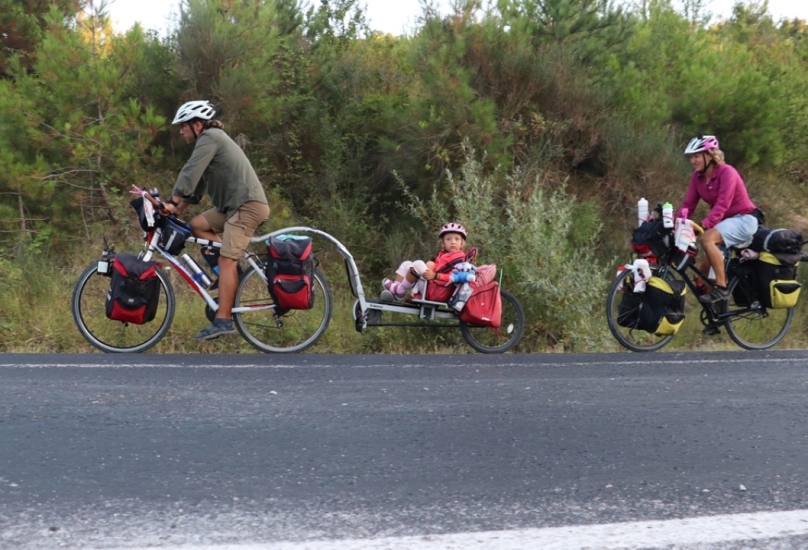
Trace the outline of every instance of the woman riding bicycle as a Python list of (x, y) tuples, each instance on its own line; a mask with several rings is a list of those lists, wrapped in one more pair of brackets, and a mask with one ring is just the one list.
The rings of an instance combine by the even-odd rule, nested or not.
[(688, 143), (684, 153), (689, 159), (694, 169), (684, 201), (676, 217), (684, 217), (693, 213), (701, 198), (710, 206), (710, 213), (702, 220), (701, 224), (705, 231), (701, 237), (701, 243), (706, 255), (700, 270), (706, 273), (711, 266), (715, 274), (714, 288), (707, 294), (698, 298), (702, 303), (714, 303), (726, 299), (728, 294), (723, 252), (720, 247), (747, 247), (758, 228), (757, 207), (750, 201), (743, 179), (735, 168), (725, 163), (723, 153), (715, 136), (697, 136)]
[(194, 337), (198, 341), (236, 333), (232, 319), (232, 309), (238, 285), (238, 261), (243, 255), (256, 229), (269, 215), (268, 203), (262, 186), (253, 168), (243, 151), (223, 130), (223, 125), (213, 118), (216, 114), (212, 104), (207, 101), (190, 101), (180, 107), (172, 123), (180, 125), (180, 134), (188, 144), (195, 144), (193, 153), (181, 171), (169, 200), (165, 205), (165, 212), (181, 214), (189, 204), (196, 204), (207, 190), (214, 208), (195, 216), (190, 223), (194, 237), (223, 242), (219, 260), (219, 308), (213, 322)]

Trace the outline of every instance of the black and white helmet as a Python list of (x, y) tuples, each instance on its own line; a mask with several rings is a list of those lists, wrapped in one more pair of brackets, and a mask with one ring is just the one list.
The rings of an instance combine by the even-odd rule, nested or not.
[(213, 119), (216, 113), (211, 103), (206, 100), (190, 101), (184, 104), (179, 108), (173, 121), (172, 125), (180, 124), (194, 119), (209, 120)]

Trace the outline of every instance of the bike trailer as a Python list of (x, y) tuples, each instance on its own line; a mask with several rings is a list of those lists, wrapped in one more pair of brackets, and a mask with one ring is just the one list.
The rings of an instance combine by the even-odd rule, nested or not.
[(800, 293), (801, 285), (796, 279), (798, 263), (794, 255), (776, 254), (768, 252), (761, 252), (755, 266), (755, 276), (757, 296), (764, 307), (775, 309), (792, 308), (796, 306)]
[(618, 324), (624, 327), (641, 330), (659, 335), (671, 335), (676, 333), (682, 325), (685, 318), (684, 309), (685, 305), (686, 285), (682, 280), (666, 280), (652, 275), (647, 282), (645, 291), (640, 293), (633, 292), (633, 286), (626, 285), (622, 299), (618, 307)]
[(134, 324), (143, 324), (151, 321), (155, 318), (159, 301), (160, 285), (156, 270), (157, 262), (143, 261), (131, 254), (117, 254), (113, 261), (111, 284), (106, 300), (106, 315), (109, 319)]
[(499, 286), (496, 281), (492, 281), (484, 285), (476, 287), (474, 287), (472, 292), (465, 305), (459, 314), (460, 320), (468, 324), (476, 326), (489, 326), (496, 329), (500, 327), (501, 321), (502, 307)]
[(294, 235), (282, 235), (277, 237), (271, 237), (268, 243), (269, 256), (266, 267), (266, 274), (270, 293), (278, 309), (284, 312), (290, 310), (300, 309), (304, 310), (313, 308), (315, 298), (312, 285), (314, 274), (314, 260), (312, 252), (312, 238)]
[(167, 217), (161, 231), (161, 235), (158, 243), (160, 247), (164, 248), (171, 255), (176, 256), (184, 247), (185, 242), (192, 234), (190, 226), (186, 223), (174, 217)]

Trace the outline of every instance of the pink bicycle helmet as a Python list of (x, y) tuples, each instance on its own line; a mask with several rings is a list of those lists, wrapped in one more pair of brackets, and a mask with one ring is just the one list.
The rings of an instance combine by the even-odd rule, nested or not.
[(693, 138), (688, 144), (684, 152), (685, 155), (689, 155), (695, 153), (704, 152), (715, 149), (719, 149), (719, 143), (715, 136), (709, 135), (704, 136), (698, 136)]
[(463, 236), (464, 241), (467, 237), (466, 229), (460, 224), (451, 222), (445, 224), (441, 227), (439, 235), (439, 240), (445, 233), (457, 233)]

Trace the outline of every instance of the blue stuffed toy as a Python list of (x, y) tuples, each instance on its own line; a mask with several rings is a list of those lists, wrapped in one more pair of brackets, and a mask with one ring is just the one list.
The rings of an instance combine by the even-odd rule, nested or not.
[(474, 282), (476, 279), (476, 266), (468, 262), (463, 262), (456, 265), (453, 269), (450, 275), (450, 282), (456, 284), (460, 284)]

